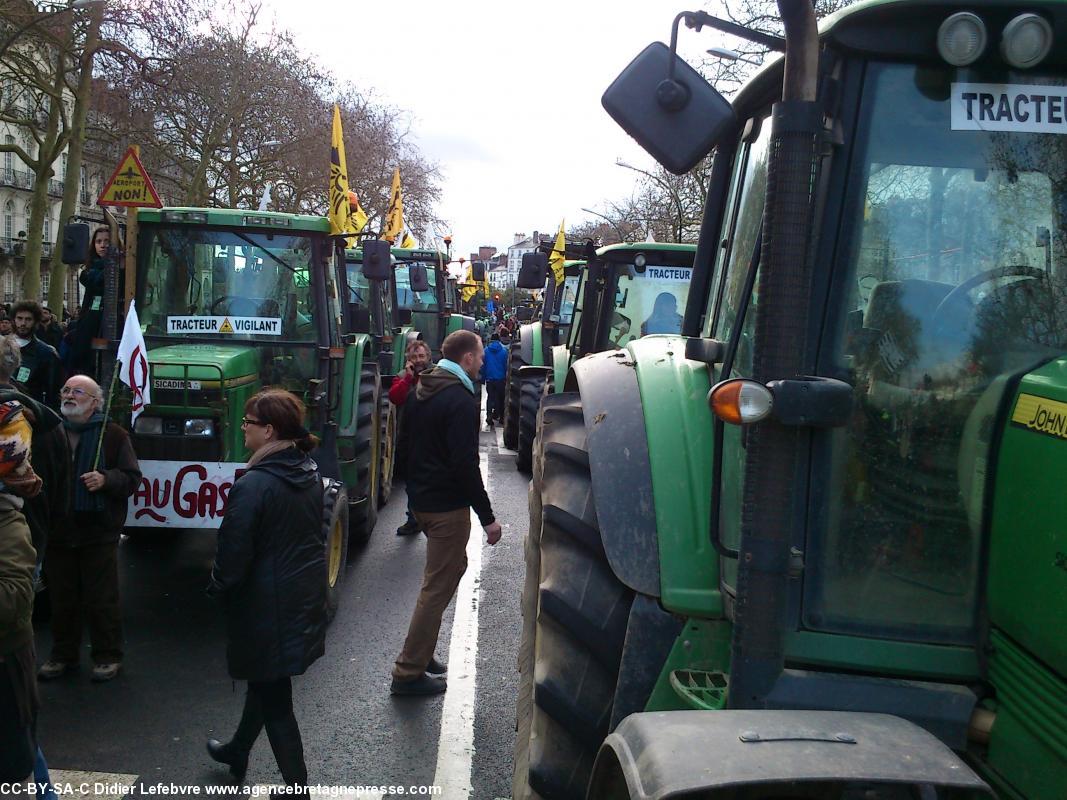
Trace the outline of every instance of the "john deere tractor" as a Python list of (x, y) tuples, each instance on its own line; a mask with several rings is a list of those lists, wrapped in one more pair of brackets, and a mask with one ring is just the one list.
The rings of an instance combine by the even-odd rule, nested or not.
[[(522, 326), (522, 337), (512, 347), (509, 375), (509, 398), (517, 398), (517, 409), (508, 408), (517, 420), (517, 469), (530, 472), (537, 415), (543, 395), (562, 385), (574, 358), (623, 346), (631, 340), (653, 334), (680, 333), (695, 253), (694, 245), (646, 242), (609, 245), (587, 253), (587, 259), (572, 268), (574, 275), (566, 277), (560, 298), (572, 297), (570, 324), (554, 331), (556, 338), (547, 337), (539, 325)], [(540, 281), (542, 260), (530, 257), (518, 285)], [(544, 286), (555, 283), (550, 274)]]
[[(752, 32), (696, 11), (678, 15), (670, 45), (650, 44), (603, 95), (604, 108), (667, 168), (682, 174), (714, 150), (714, 161), (682, 335), (648, 336), (575, 361), (558, 393), (543, 400), (534, 452), (513, 798), (907, 798), (989, 797), (1058, 800), (1067, 796), (1067, 497), (1060, 486), (1067, 443), (1067, 4), (899, 0), (856, 3), (817, 24), (808, 0), (778, 0), (786, 38)], [(728, 103), (674, 53), (679, 24), (721, 29), (783, 52)]]
[[(447, 269), (449, 258), (447, 254), (439, 251), (392, 248), (392, 253), (396, 261), (395, 280), (398, 310), (402, 324), (410, 324), (418, 333), (418, 338), (428, 341), (435, 361), (440, 358), (440, 346), (446, 336), (453, 331), (463, 329), (474, 331), (474, 318), (460, 313), (455, 281), (449, 279)], [(426, 276), (427, 282), (424, 289), (420, 278), (418, 285), (411, 281), (411, 270), (412, 266), (421, 268), (416, 271)]]
[[(534, 368), (527, 372), (530, 382), (536, 377), (543, 385), (546, 366), (551, 364), (553, 349), (567, 343), (583, 273), (584, 261), (575, 259), (564, 261), (564, 282), (558, 287), (553, 275), (546, 277), (547, 261), (543, 253), (533, 262), (526, 258), (526, 268), (519, 271), (518, 288), (541, 290), (542, 294), (540, 313), (518, 327), (509, 345), (509, 357), (506, 378), (503, 438), (505, 446), (518, 450), (520, 463), (524, 453), (528, 456), (532, 436), (524, 448), (520, 432), (520, 421), (525, 407), (530, 401), (523, 396), (523, 380), (519, 375), (525, 367)], [(534, 416), (541, 396), (539, 389), (534, 400)]]
[(152, 401), (134, 423), (132, 435), (145, 478), (134, 497), (128, 524), (133, 532), (148, 527), (218, 528), (230, 487), (247, 460), (241, 424), (245, 401), (264, 386), (281, 387), (301, 397), (308, 407), (307, 427), (322, 439), (313, 455), (328, 482), (326, 521), (331, 610), (335, 609), (349, 549), (366, 540), (374, 526), (379, 488), (381, 381), (374, 337), (357, 317), (354, 303), (344, 303), (345, 262), (325, 218), (223, 209), (168, 208), (140, 212), (136, 247), (127, 247), (139, 317), (148, 349)]

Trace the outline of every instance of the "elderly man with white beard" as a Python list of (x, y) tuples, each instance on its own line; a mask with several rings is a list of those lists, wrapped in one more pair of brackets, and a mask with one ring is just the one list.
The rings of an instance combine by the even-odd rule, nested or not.
[(104, 419), (102, 411), (104, 401), (100, 386), (88, 376), (76, 375), (67, 380), (60, 392), (60, 407), (72, 455), (72, 482), (66, 514), (54, 521), (44, 566), (52, 604), (53, 649), (50, 657), (37, 672), (40, 679), (56, 678), (78, 667), (83, 620), (89, 627), (93, 681), (111, 681), (122, 668), (123, 648), (119, 594), (117, 548), (126, 518), (128, 500), (141, 481), (141, 471), (127, 432), (115, 423), (106, 422), (98, 462), (96, 458)]

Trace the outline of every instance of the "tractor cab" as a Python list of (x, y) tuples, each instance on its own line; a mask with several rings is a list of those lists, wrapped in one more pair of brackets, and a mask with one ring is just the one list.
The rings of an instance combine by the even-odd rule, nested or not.
[(589, 280), (583, 283), (568, 340), (573, 357), (623, 346), (632, 340), (653, 334), (680, 334), (693, 268), (695, 245), (662, 243), (622, 243), (599, 248), (589, 268)]
[(326, 291), (333, 278), (329, 266), (332, 256), (328, 224), (321, 218), (230, 210), (181, 208), (141, 211), (137, 252), (136, 298), (152, 371), (152, 404), (137, 419), (133, 436), (141, 458), (190, 458), (205, 461), (234, 461), (244, 457), (240, 420), (244, 401), (263, 386), (282, 387), (299, 395), (316, 415), (327, 413), (320, 399), (332, 379), (329, 362), (320, 358), (320, 351), (340, 345), (336, 320), (336, 293)]

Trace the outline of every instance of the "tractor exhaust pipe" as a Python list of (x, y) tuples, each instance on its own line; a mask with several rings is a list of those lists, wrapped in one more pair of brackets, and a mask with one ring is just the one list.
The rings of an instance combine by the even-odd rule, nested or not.
[[(759, 277), (759, 308), (756, 316), (753, 377), (760, 382), (804, 375), (811, 286), (811, 235), (823, 121), (822, 108), (816, 103), (819, 47), (816, 22), (811, 0), (777, 0), (787, 39), (782, 101), (773, 107), (762, 255)], [(783, 670), (791, 539), (796, 526), (795, 486), (803, 478), (799, 455), (807, 433), (802, 428), (786, 426), (772, 419), (749, 428), (742, 508), (742, 532), (739, 556), (728, 700), (730, 708), (756, 709), (766, 707), (766, 700)]]

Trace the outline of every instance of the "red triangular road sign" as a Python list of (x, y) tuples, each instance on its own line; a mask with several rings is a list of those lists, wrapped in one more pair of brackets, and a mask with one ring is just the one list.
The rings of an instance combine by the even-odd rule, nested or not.
[(149, 177), (132, 146), (125, 153), (99, 196), (97, 204), (101, 206), (144, 207), (162, 208), (162, 203)]

